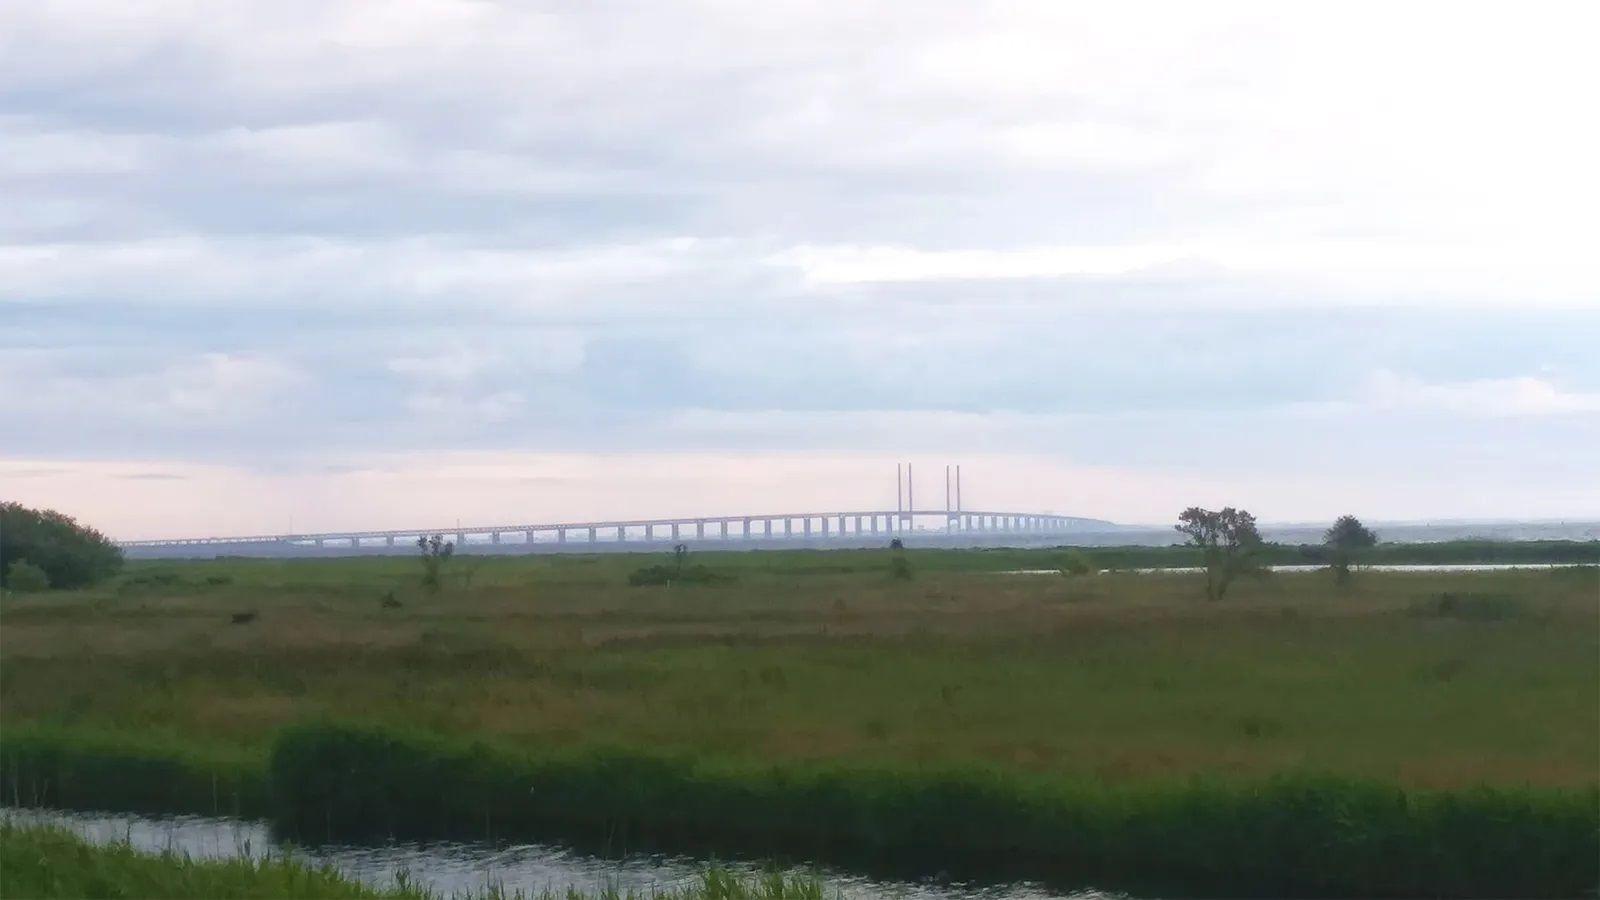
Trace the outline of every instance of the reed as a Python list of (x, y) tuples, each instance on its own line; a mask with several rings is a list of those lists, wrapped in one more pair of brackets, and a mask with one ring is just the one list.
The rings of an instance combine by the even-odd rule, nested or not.
[(310, 839), (369, 836), (564, 836), (611, 843), (612, 849), (668, 848), (886, 862), (916, 870), (951, 869), (982, 877), (1025, 877), (1124, 889), (1256, 896), (1569, 896), (1596, 886), (1600, 796), (1595, 790), (1479, 789), (1430, 793), (1348, 778), (1294, 774), (1248, 784), (1195, 780), (1116, 787), (973, 768), (929, 770), (908, 767), (744, 766), (604, 751), (514, 754), (484, 746), (392, 731), (318, 723), (288, 729), (273, 748), (270, 777), (279, 827)]

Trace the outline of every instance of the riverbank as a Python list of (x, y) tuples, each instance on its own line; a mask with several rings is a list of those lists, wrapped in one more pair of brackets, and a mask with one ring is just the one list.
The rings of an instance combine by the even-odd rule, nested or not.
[[(443, 900), (443, 895), (412, 883), (378, 888), (354, 881), (328, 867), (309, 865), (291, 858), (241, 856), (230, 859), (195, 859), (178, 852), (144, 853), (127, 842), (96, 845), (62, 828), (22, 826), (0, 819), (0, 897), (33, 900), (80, 900), (86, 898), (165, 898), (173, 900), (225, 900), (256, 898), (296, 900)], [(713, 900), (823, 900), (821, 885), (805, 878), (741, 878), (713, 868), (702, 874), (694, 884), (646, 891), (613, 889), (596, 892), (503, 890), (491, 884), (465, 894), (451, 893), (450, 900)]]

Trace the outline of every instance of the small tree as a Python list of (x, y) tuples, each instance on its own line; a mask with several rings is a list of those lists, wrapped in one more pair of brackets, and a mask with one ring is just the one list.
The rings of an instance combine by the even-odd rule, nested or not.
[(674, 553), (675, 573), (680, 576), (681, 574), (689, 552), (686, 544), (679, 543), (674, 546)]
[(899, 538), (895, 538), (890, 541), (891, 557), (891, 576), (898, 580), (908, 580), (912, 578), (912, 571), (905, 553), (903, 541)]
[(1375, 545), (1377, 541), (1377, 534), (1364, 526), (1354, 515), (1342, 515), (1324, 534), (1324, 545), (1328, 548), (1330, 564), (1338, 583), (1345, 584), (1349, 581), (1352, 566), (1360, 552)]
[(10, 589), (19, 592), (41, 592), (49, 589), (50, 583), (48, 576), (44, 569), (25, 560), (18, 559), (12, 562), (7, 571), (6, 582)]
[(424, 570), (422, 581), (423, 586), (436, 594), (442, 586), (441, 571), (444, 563), (452, 557), (454, 547), (453, 542), (444, 540), (441, 534), (435, 534), (430, 537), (419, 537), (417, 543), (421, 556), (421, 560)]
[(1192, 506), (1180, 514), (1176, 530), (1188, 536), (1190, 543), (1202, 550), (1206, 568), (1206, 595), (1209, 600), (1218, 601), (1222, 599), (1234, 577), (1251, 569), (1262, 542), (1253, 515), (1245, 511), (1227, 507), (1217, 512)]

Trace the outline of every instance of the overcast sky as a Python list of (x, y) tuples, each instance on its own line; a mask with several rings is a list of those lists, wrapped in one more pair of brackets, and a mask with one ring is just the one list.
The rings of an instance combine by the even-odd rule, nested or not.
[(1235, 503), (1273, 520), (1600, 516), (1600, 135), (1594, 110), (1599, 22), (1591, 4), (1064, 4), (650, 3), (33, 2), (0, 4), (0, 496), (61, 508), (125, 537), (892, 505), (894, 461), (917, 461), (920, 505), (942, 504), (942, 464), (962, 462), (967, 505), (1046, 510), (1133, 522), (1168, 522), (1184, 505)]

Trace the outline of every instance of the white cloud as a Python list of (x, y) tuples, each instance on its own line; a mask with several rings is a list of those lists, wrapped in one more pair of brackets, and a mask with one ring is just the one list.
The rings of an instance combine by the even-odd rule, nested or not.
[(1367, 401), (1380, 409), (1396, 411), (1437, 412), (1474, 416), (1507, 417), (1549, 416), (1600, 412), (1600, 393), (1567, 392), (1550, 380), (1529, 376), (1430, 383), (1415, 377), (1381, 370), (1373, 375), (1367, 387)]
[(87, 424), (110, 420), (127, 420), (184, 430), (205, 429), (249, 421), (289, 400), (311, 382), (306, 372), (288, 361), (262, 354), (207, 352), (142, 371), (90, 372), (65, 371), (52, 366), (47, 354), (14, 353), (0, 363), (0, 389), (6, 394), (6, 405), (14, 411), (73, 418)]

